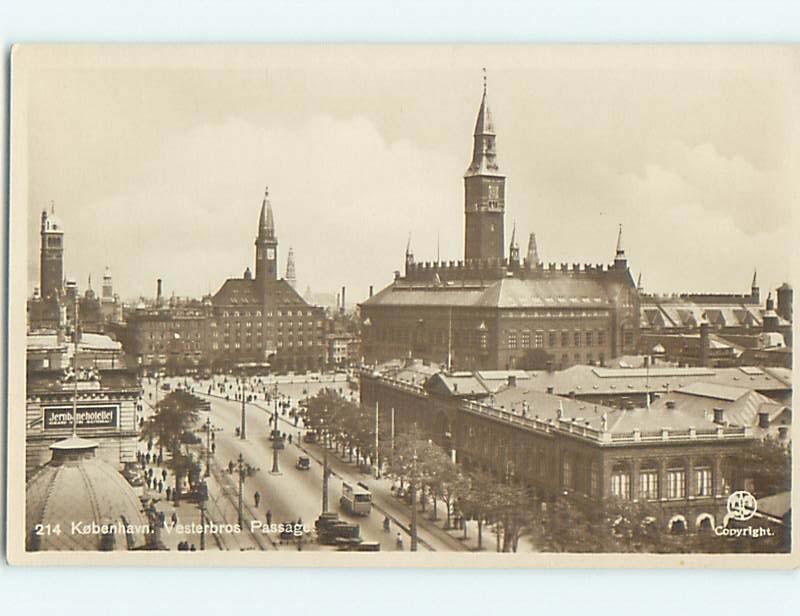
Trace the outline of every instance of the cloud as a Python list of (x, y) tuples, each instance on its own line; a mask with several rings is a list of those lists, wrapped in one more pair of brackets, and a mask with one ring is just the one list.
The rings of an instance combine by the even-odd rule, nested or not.
[[(336, 289), (343, 284), (353, 287), (353, 299), (365, 298), (370, 283), (378, 288), (391, 280), (391, 271), (400, 268), (407, 235), (413, 226), (416, 245), (426, 241), (429, 255), (433, 253), (436, 229), (441, 229), (447, 243), (460, 246), (461, 163), (432, 150), (422, 150), (409, 141), (386, 142), (371, 123), (359, 117), (344, 121), (317, 115), (296, 127), (264, 127), (237, 118), (200, 126), (165, 140), (145, 168), (129, 186), (119, 186), (115, 194), (72, 212), (66, 224), (66, 270), (68, 275), (99, 273), (105, 265), (110, 265), (118, 288), (127, 296), (153, 293), (157, 276), (164, 279), (165, 289), (181, 295), (197, 295), (216, 290), (226, 276), (239, 276), (254, 260), (254, 239), (265, 185), (269, 185), (279, 241), (281, 273), (289, 246), (294, 247), (299, 283), (320, 290)], [(95, 233), (100, 220), (103, 234)]]

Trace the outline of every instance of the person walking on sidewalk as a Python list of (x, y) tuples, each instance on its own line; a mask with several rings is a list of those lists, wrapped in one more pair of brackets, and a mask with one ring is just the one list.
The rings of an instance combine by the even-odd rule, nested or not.
[(172, 525), (175, 526), (178, 522), (178, 517), (176, 512), (174, 510), (171, 516)]
[(266, 521), (268, 526), (271, 526), (272, 522), (272, 514), (271, 510), (268, 510), (266, 514)]
[(162, 476), (162, 480), (165, 481), (166, 481), (167, 477), (167, 473), (166, 469), (163, 469), (161, 474)]
[(255, 508), (258, 509), (261, 497), (259, 492), (257, 490), (254, 495), (254, 498)]

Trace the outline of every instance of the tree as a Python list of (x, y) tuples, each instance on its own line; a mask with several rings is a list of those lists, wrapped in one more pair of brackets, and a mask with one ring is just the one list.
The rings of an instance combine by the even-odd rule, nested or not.
[(146, 440), (153, 439), (159, 447), (165, 449), (171, 453), (171, 459), (167, 461), (167, 465), (172, 469), (175, 480), (175, 501), (179, 502), (181, 479), (191, 470), (193, 463), (191, 456), (182, 452), (181, 445), (185, 433), (193, 428), (198, 419), (197, 408), (200, 400), (184, 390), (174, 390), (158, 403), (155, 413), (143, 424), (140, 440)]
[(791, 490), (791, 457), (790, 448), (770, 439), (755, 442), (751, 447), (742, 449), (735, 458), (735, 465), (742, 478), (753, 480), (753, 495), (759, 498)]

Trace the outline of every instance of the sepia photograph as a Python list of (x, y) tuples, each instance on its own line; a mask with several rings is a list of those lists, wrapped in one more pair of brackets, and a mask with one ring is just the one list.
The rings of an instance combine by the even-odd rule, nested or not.
[(798, 48), (792, 46), (502, 45), (25, 45), (14, 46), (11, 59), (8, 375), (8, 557), (13, 564), (326, 566), (331, 567), (797, 567), (797, 539), (793, 540), (793, 291), (797, 233), (792, 207), (798, 193)]

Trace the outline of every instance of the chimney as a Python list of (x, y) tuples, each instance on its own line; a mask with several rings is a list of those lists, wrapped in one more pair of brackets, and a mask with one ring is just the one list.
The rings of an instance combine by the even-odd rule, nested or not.
[(371, 298), (373, 295), (373, 285), (369, 285), (369, 297)]
[(758, 428), (766, 429), (770, 427), (769, 412), (763, 411), (758, 413)]
[(162, 279), (160, 278), (158, 279), (157, 280), (157, 293), (156, 300), (157, 306), (161, 306), (162, 296)]
[(345, 313), (346, 305), (346, 287), (342, 285), (341, 292), (341, 311)]
[(714, 420), (713, 418), (714, 423), (719, 424), (721, 424), (720, 425), (724, 423), (724, 410), (720, 408), (715, 408), (713, 409), (714, 415)]
[(507, 379), (507, 383), (509, 387), (516, 387), (517, 382), (517, 378), (516, 375), (508, 375)]
[(553, 393), (554, 395), (554, 387), (552, 386), (548, 386), (546, 390), (547, 393), (552, 395)]
[(710, 345), (709, 334), (709, 326), (708, 322), (704, 321), (700, 325), (700, 338), (699, 361), (701, 367), (707, 367), (709, 363), (709, 349)]

